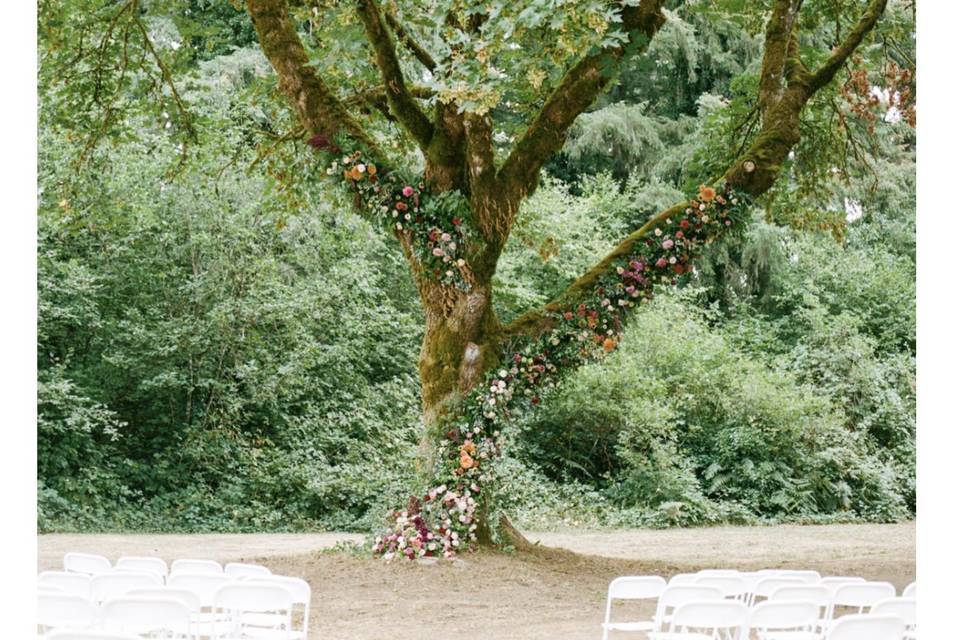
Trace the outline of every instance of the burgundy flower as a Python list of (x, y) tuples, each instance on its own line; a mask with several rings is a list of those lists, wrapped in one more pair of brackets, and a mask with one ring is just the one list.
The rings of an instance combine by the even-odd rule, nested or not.
[(318, 150), (329, 149), (334, 152), (338, 152), (339, 148), (334, 144), (332, 140), (328, 135), (321, 133), (317, 133), (307, 140), (307, 144), (312, 147)]
[(684, 219), (680, 221), (680, 225), (682, 229), (688, 229), (690, 225), (689, 221), (685, 219)]
[(461, 223), (461, 219), (457, 217), (454, 217), (452, 220), (452, 224), (455, 226), (459, 226)]

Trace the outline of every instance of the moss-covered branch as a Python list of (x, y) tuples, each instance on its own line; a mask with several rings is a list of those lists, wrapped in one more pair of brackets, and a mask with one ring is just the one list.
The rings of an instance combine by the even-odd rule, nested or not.
[[(792, 26), (781, 24), (767, 29), (767, 44), (780, 52), (772, 54), (765, 50), (764, 70), (774, 69), (781, 76), (776, 83), (761, 83), (758, 98), (765, 112), (763, 125), (759, 134), (743, 155), (729, 167), (722, 180), (725, 186), (753, 197), (761, 196), (773, 185), (790, 151), (800, 140), (800, 119), (804, 108), (812, 96), (829, 81), (877, 22), (886, 4), (886, 0), (872, 0), (865, 14), (824, 66), (814, 74), (807, 73), (797, 52), (796, 37)], [(657, 227), (683, 210), (687, 203), (681, 203), (663, 211), (628, 236), (612, 251), (553, 300), (543, 307), (527, 312), (505, 327), (507, 337), (527, 336), (532, 338), (552, 328), (557, 312), (592, 291), (613, 266), (634, 252), (636, 247)], [(789, 11), (799, 5), (791, 0), (777, 3), (771, 21), (781, 21), (785, 18), (778, 11)]]
[(498, 173), (498, 180), (507, 208), (507, 214), (511, 216), (519, 205), (537, 186), (541, 167), (547, 159), (561, 148), (575, 119), (591, 105), (613, 78), (613, 69), (627, 54), (642, 50), (666, 21), (661, 9), (664, 0), (642, 0), (638, 6), (625, 7), (622, 12), (622, 27), (628, 34), (628, 42), (622, 46), (610, 48), (586, 56), (568, 70), (519, 140)]
[(430, 144), (434, 129), (433, 125), (420, 108), (407, 86), (397, 55), (392, 32), (386, 25), (376, 0), (358, 0), (358, 11), (368, 39), (374, 49), (375, 59), (385, 86), (387, 101), (393, 114), (400, 123), (413, 137), (423, 150)]
[(861, 43), (866, 36), (875, 26), (886, 7), (887, 0), (872, 0), (861, 17), (853, 28), (844, 39), (832, 52), (829, 58), (812, 75), (808, 83), (811, 94), (829, 83)]
[(378, 156), (383, 156), (376, 144), (309, 64), (307, 53), (290, 17), (286, 0), (247, 0), (247, 7), (256, 30), (262, 51), (270, 62), (278, 76), (278, 87), (294, 109), (301, 124), (309, 134), (322, 134), (332, 137), (342, 131)]

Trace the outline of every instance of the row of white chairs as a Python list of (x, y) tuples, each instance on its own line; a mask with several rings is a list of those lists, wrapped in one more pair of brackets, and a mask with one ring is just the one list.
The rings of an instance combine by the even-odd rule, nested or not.
[(107, 557), (101, 555), (75, 552), (69, 552), (64, 555), (63, 564), (64, 571), (89, 575), (97, 575), (120, 570), (154, 574), (164, 579), (169, 575), (180, 573), (201, 574), (199, 573), (225, 574), (234, 576), (269, 575), (271, 572), (266, 566), (233, 562), (222, 565), (214, 560), (202, 559), (177, 559), (168, 567), (166, 561), (158, 557), (132, 556), (121, 556), (114, 566)]
[[(723, 570), (708, 570), (695, 574), (682, 574), (673, 578), (669, 583), (659, 576), (641, 576), (617, 578), (610, 584), (603, 625), (605, 640), (610, 631), (643, 631), (647, 633), (664, 633), (671, 621), (673, 610), (687, 603), (710, 600), (729, 600), (750, 608), (762, 599), (769, 603), (800, 602), (814, 606), (817, 612), (817, 631), (822, 633), (811, 638), (821, 637), (838, 613), (876, 613), (875, 608), (887, 601), (881, 609), (901, 611), (908, 619), (908, 638), (915, 628), (915, 616), (907, 615), (914, 606), (915, 583), (904, 590), (904, 597), (895, 599), (896, 589), (888, 582), (868, 582), (861, 577), (838, 578), (821, 578), (817, 573), (815, 583), (811, 574), (800, 575), (780, 574), (773, 571), (747, 574)], [(630, 622), (613, 622), (611, 618), (613, 603), (617, 600), (644, 600), (657, 599), (656, 611), (652, 619)]]
[[(85, 634), (113, 634), (124, 631), (118, 619), (126, 620), (127, 630), (140, 632), (168, 614), (180, 637), (233, 638), (238, 624), (244, 627), (243, 634), (305, 640), (309, 623), (311, 592), (309, 584), (300, 578), (274, 575), (266, 566), (229, 562), (225, 567), (216, 561), (188, 559), (174, 561), (168, 571), (166, 562), (159, 558), (129, 556), (120, 558), (114, 566), (103, 556), (80, 553), (67, 553), (64, 558), (64, 571), (43, 571), (38, 576), (38, 595), (40, 602), (39, 626), (52, 638), (58, 638), (67, 631)], [(191, 625), (189, 636), (184, 636), (174, 609), (186, 607)], [(230, 606), (226, 598), (249, 598), (249, 607)], [(277, 610), (261, 607), (272, 602), (285, 605)], [(288, 625), (283, 616), (285, 610), (290, 616)]]
[(185, 640), (194, 640), (203, 637), (219, 640), (262, 637), (279, 640), (303, 640), (306, 636), (306, 615), (300, 628), (294, 626), (294, 597), (292, 591), (281, 584), (255, 581), (244, 581), (225, 585), (217, 589), (213, 597), (213, 604), (208, 611), (204, 611), (199, 598), (190, 591), (166, 587), (133, 591), (127, 595), (110, 599), (99, 606), (79, 596), (64, 594), (39, 594), (38, 622), (45, 639), (55, 640), (68, 633), (97, 637), (119, 633)]
[[(723, 599), (710, 601), (689, 602), (678, 607), (672, 616), (667, 634), (649, 636), (674, 640), (748, 640), (754, 632), (758, 638), (768, 639), (811, 640), (822, 637), (817, 632), (817, 605), (800, 601), (764, 602), (751, 608), (741, 602)], [(901, 640), (907, 630), (907, 624), (900, 616), (870, 613), (849, 615), (838, 618), (826, 633), (825, 640)]]

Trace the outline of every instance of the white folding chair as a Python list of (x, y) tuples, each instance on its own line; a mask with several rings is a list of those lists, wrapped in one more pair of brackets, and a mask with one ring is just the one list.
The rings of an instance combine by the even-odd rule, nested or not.
[(767, 640), (816, 640), (820, 636), (816, 633), (820, 618), (820, 608), (817, 604), (800, 600), (769, 600), (756, 605), (751, 611), (744, 637), (748, 637), (750, 631), (756, 631), (758, 637)]
[(833, 597), (830, 618), (834, 618), (838, 607), (854, 609), (860, 615), (879, 601), (896, 597), (896, 591), (893, 585), (887, 582), (863, 582), (861, 583), (852, 583), (841, 585), (835, 590)]
[(132, 634), (97, 631), (63, 630), (55, 630), (44, 636), (45, 640), (143, 640), (141, 636)]
[(819, 572), (811, 570), (781, 570), (775, 575), (778, 577), (789, 577), (798, 578), (807, 583), (818, 584), (822, 579), (821, 575)]
[(173, 562), (170, 568), (170, 575), (179, 573), (202, 574), (212, 573), (213, 574), (223, 574), (223, 568), (221, 564), (213, 560), (197, 559), (178, 559)]
[(896, 616), (865, 614), (843, 616), (834, 622), (826, 636), (826, 640), (901, 640), (906, 626), (902, 619)]
[(87, 598), (79, 595), (67, 594), (38, 594), (38, 604), (37, 623), (41, 628), (50, 629), (60, 627), (83, 629), (94, 626), (97, 619), (97, 607)]
[(698, 576), (694, 584), (699, 585), (716, 587), (722, 591), (725, 598), (732, 598), (741, 601), (747, 601), (750, 590), (747, 581), (740, 577), (735, 575), (708, 575), (702, 576)]
[(740, 640), (750, 612), (746, 605), (741, 602), (724, 600), (720, 601), (692, 602), (677, 607), (673, 615), (667, 637), (671, 640), (702, 640), (706, 639), (725, 640)]
[(168, 577), (167, 586), (171, 588), (187, 590), (195, 594), (200, 599), (201, 611), (194, 614), (193, 619), (198, 634), (203, 636), (214, 637), (230, 628), (230, 617), (213, 611), (215, 593), (222, 587), (235, 581), (224, 574), (215, 574), (211, 573), (203, 574), (173, 573)]
[(907, 598), (912, 598), (916, 599), (916, 582), (912, 582), (903, 589), (902, 597)]
[[(291, 596), (294, 609), (291, 633), (291, 637), (300, 640), (306, 640), (309, 624), (309, 616), (311, 596), (311, 587), (306, 581), (300, 578), (288, 576), (281, 576), (271, 575), (248, 580), (253, 583), (279, 585), (287, 589)], [(268, 627), (277, 621), (275, 617), (271, 620), (271, 614), (259, 613), (250, 613), (245, 616), (246, 620), (261, 627)], [(295, 611), (298, 607), (302, 608), (302, 612)]]
[(95, 575), (111, 571), (112, 566), (108, 558), (100, 555), (75, 552), (69, 552), (64, 555), (63, 565), (65, 571), (82, 573), (90, 575)]
[[(288, 590), (281, 585), (248, 583), (241, 582), (222, 586), (214, 596), (214, 612), (231, 615), (232, 629), (225, 634), (220, 633), (213, 638), (224, 638), (269, 637), (276, 640), (290, 640), (292, 636), (292, 620), (293, 598)], [(271, 614), (267, 627), (257, 624), (249, 618), (250, 614), (266, 614)]]
[(82, 596), (86, 598), (90, 596), (90, 590), (91, 578), (88, 574), (63, 571), (44, 571), (39, 574), (37, 579), (38, 587), (56, 587), (65, 593)]
[(156, 635), (166, 638), (177, 638), (190, 639), (194, 637), (189, 607), (182, 602), (173, 598), (156, 598), (129, 596), (124, 596), (110, 599), (102, 605), (100, 619), (103, 630)]
[(654, 619), (629, 622), (611, 622), (613, 600), (639, 600), (659, 598), (668, 585), (661, 576), (625, 576), (614, 579), (609, 585), (604, 620), (602, 624), (604, 640), (608, 638), (610, 631), (635, 631), (649, 633), (654, 629)]
[(233, 577), (257, 577), (271, 575), (272, 573), (270, 569), (262, 565), (231, 562), (224, 565), (224, 573)]
[(797, 601), (811, 603), (818, 607), (818, 618), (817, 623), (818, 627), (825, 627), (830, 615), (833, 593), (831, 589), (823, 585), (803, 584), (798, 584), (787, 586), (782, 586), (773, 591), (767, 602)]
[(202, 604), (199, 596), (191, 590), (165, 586), (159, 587), (141, 588), (130, 591), (127, 595), (131, 597), (158, 599), (173, 599), (181, 602), (188, 607), (191, 616), (192, 632), (197, 638), (207, 634), (202, 632), (206, 630), (202, 623)]
[(697, 574), (693, 573), (679, 573), (681, 574), (676, 574), (669, 579), (668, 584), (669, 586), (693, 584), (696, 582)]
[(115, 568), (118, 570), (131, 571), (155, 574), (165, 579), (169, 572), (167, 564), (163, 559), (156, 557), (123, 556), (118, 559)]
[(654, 622), (654, 630), (655, 634), (661, 633), (670, 622), (674, 611), (679, 606), (692, 602), (698, 602), (718, 600), (724, 600), (723, 591), (715, 587), (690, 584), (668, 585), (658, 599)]
[(158, 586), (162, 585), (162, 578), (154, 574), (146, 573), (137, 573), (125, 571), (116, 571), (110, 573), (100, 574), (92, 577), (90, 584), (90, 597), (96, 603), (101, 603), (111, 598), (122, 596), (134, 589)]
[(794, 586), (806, 584), (801, 578), (795, 577), (781, 577), (774, 575), (760, 579), (756, 584), (755, 584), (749, 597), (747, 604), (751, 606), (756, 603), (758, 598), (769, 599), (772, 594), (779, 588), (786, 586)]
[(905, 637), (916, 634), (917, 617), (916, 608), (916, 600), (911, 598), (905, 598), (901, 597), (883, 600), (872, 606), (870, 610), (870, 614), (879, 615), (894, 615), (900, 617), (906, 625), (907, 629), (907, 634)]

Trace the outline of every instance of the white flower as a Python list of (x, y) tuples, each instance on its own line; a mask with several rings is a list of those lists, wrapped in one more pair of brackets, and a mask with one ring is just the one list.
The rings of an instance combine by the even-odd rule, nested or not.
[(653, 233), (657, 236), (661, 236), (662, 235), (662, 231), (660, 228), (656, 228)]
[(669, 259), (669, 263), (672, 264), (676, 264), (676, 257), (672, 256)]
[(702, 203), (699, 206), (699, 210), (703, 211), (704, 210), (706, 209), (706, 205)]
[(505, 370), (502, 369), (498, 371), (498, 375), (502, 378), (505, 378), (508, 374), (509, 373)]
[(403, 228), (402, 224), (399, 222), (396, 223), (396, 227), (398, 230), (402, 230)]
[(363, 163), (359, 163), (356, 167), (358, 170), (358, 171), (362, 173), (366, 171), (366, 167)]
[(457, 264), (460, 268), (461, 267), (465, 266), (465, 260), (461, 258), (457, 260)]

